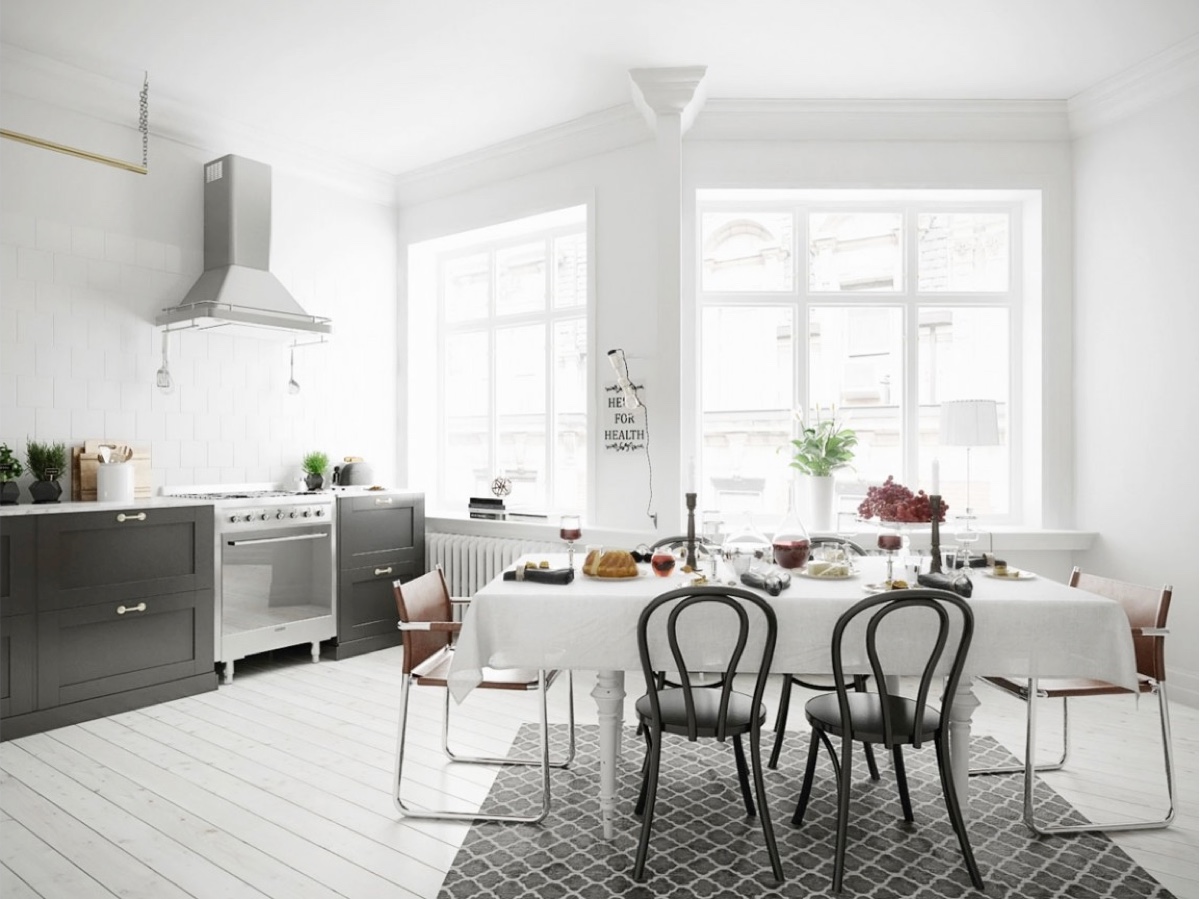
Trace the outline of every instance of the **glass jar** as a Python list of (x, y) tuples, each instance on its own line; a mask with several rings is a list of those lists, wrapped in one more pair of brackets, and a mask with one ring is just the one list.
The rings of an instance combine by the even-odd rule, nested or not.
[(739, 577), (747, 571), (755, 564), (769, 564), (771, 560), (771, 541), (755, 527), (751, 516), (748, 512), (743, 526), (727, 538), (723, 548), (726, 558)]

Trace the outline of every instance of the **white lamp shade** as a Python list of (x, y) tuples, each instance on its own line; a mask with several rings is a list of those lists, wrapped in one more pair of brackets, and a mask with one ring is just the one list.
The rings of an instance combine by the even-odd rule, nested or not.
[(988, 446), (1000, 444), (998, 423), (997, 402), (993, 400), (958, 400), (941, 402), (940, 413), (940, 441), (942, 445), (955, 446)]

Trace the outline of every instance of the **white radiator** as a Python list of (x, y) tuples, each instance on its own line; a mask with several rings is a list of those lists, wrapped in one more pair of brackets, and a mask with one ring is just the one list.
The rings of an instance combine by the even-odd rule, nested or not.
[(560, 542), (430, 532), (426, 534), (426, 566), (429, 571), (436, 565), (442, 566), (450, 593), (455, 596), (469, 597), (515, 561), (520, 556), (527, 553), (551, 553), (564, 551), (564, 544)]

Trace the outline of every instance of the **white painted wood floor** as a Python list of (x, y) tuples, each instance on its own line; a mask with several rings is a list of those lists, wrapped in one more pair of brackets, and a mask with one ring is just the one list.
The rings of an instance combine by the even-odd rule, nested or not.
[[(121, 896), (154, 899), (229, 897), (364, 897), (435, 897), (468, 825), (399, 820), (390, 793), (399, 681), (398, 648), (337, 662), (312, 663), (285, 653), (240, 664), (233, 683), (210, 693), (0, 744), (0, 892), (6, 899)], [(1085, 813), (1154, 814), (1162, 792), (1155, 706), (1149, 702), (1086, 700), (1073, 705), (1074, 773), (1051, 775), (1054, 786)], [(1181, 899), (1200, 899), (1197, 874), (1197, 711), (1174, 703), (1172, 710), (1179, 799), (1176, 823), (1169, 829), (1113, 836), (1117, 843)], [(445, 766), (440, 753), (440, 707), (436, 690), (415, 690), (409, 760), (414, 801), (477, 805), (487, 793), (492, 772), (479, 766)], [(505, 750), (520, 722), (537, 720), (533, 696), (489, 696), (455, 709), (464, 743), (492, 753)], [(991, 734), (1013, 750), (1022, 746), (1022, 704), (980, 685), (975, 732)], [(593, 677), (585, 673), (574, 683), (579, 722), (594, 724)], [(563, 684), (553, 690), (552, 720), (565, 720)], [(803, 690), (793, 696), (793, 729), (802, 726)], [(634, 694), (641, 675), (628, 676), (628, 689)], [(1048, 720), (1041, 732), (1049, 739), (1055, 730)]]

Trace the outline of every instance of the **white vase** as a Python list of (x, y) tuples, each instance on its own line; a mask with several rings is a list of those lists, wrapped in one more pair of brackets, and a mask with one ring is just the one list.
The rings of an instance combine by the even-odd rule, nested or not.
[(834, 498), (834, 477), (828, 476), (800, 475), (801, 494), (804, 499), (804, 518), (810, 532), (832, 532), (836, 529), (833, 520)]

